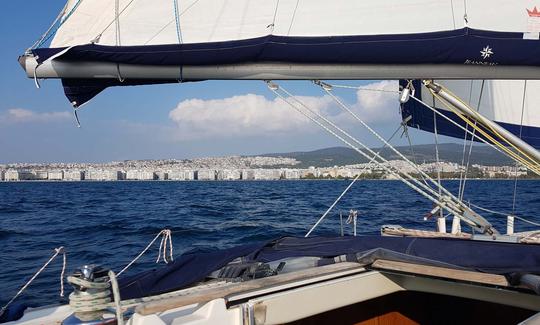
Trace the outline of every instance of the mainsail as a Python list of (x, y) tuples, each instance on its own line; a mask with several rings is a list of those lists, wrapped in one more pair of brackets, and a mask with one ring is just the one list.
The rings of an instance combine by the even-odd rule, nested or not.
[[(79, 106), (109, 86), (146, 84), (213, 79), (397, 79), (401, 78), (502, 79), (540, 79), (540, 14), (536, 1), (526, 0), (456, 1), (420, 0), (409, 2), (399, 0), (373, 1), (340, 0), (334, 1), (312, 0), (308, 1), (290, 0), (261, 1), (251, 0), (220, 1), (197, 0), (70, 0), (53, 26), (20, 60), (28, 75), (35, 78), (62, 78), (66, 94), (74, 106)], [(44, 47), (50, 38), (50, 47)]]
[[(472, 107), (485, 117), (498, 124), (533, 147), (540, 148), (540, 114), (538, 114), (538, 105), (540, 105), (540, 81), (532, 80), (434, 80), (438, 83), (451, 90), (457, 96), (464, 100)], [(435, 125), (439, 134), (461, 138), (465, 138), (465, 131), (456, 124), (466, 127), (464, 121), (451, 111), (438, 99), (419, 81), (415, 81), (415, 96), (442, 114), (438, 115), (429, 108), (417, 101), (411, 100), (402, 105), (402, 116), (409, 126), (430, 132), (435, 132)], [(478, 137), (467, 134), (468, 139), (479, 141)], [(407, 85), (407, 81), (401, 80), (399, 84), (403, 87)]]

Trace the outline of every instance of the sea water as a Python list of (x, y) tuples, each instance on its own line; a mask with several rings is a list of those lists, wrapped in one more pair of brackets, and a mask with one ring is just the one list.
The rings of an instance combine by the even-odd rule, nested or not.
[[(15, 183), (0, 182), (0, 306), (4, 305), (19, 289), (51, 256), (54, 248), (64, 246), (67, 253), (67, 273), (84, 264), (94, 263), (106, 266), (118, 271), (135, 257), (164, 227), (172, 230), (175, 256), (192, 249), (214, 249), (286, 236), (303, 236), (346, 187), (350, 181), (303, 180), (299, 181), (267, 181), (115, 182), (26, 182)], [(407, 227), (434, 230), (435, 220), (424, 221), (423, 217), (432, 209), (432, 203), (398, 181), (358, 181), (349, 192), (313, 233), (318, 236), (338, 236), (340, 231), (339, 212), (343, 214), (345, 220), (351, 208), (359, 211), (357, 234), (378, 234), (382, 224), (397, 224)], [(512, 212), (514, 181), (470, 180), (467, 184), (465, 199), (484, 207), (503, 212)], [(29, 287), (17, 301), (36, 306), (67, 301), (59, 297), (61, 261), (59, 256)], [(540, 222), (540, 181), (519, 181), (516, 202), (516, 215), (530, 217), (532, 221)], [(160, 266), (155, 264), (159, 240), (148, 253), (127, 272), (131, 274)], [(506, 217), (483, 213), (499, 230), (505, 231)], [(524, 231), (533, 228), (516, 219), (516, 231)], [(446, 181), (446, 186), (455, 193), (458, 187), (458, 181)], [(351, 225), (344, 224), (345, 235), (352, 234)]]

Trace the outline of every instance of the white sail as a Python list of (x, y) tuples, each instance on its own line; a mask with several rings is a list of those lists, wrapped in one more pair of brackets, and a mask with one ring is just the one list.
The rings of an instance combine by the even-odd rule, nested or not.
[[(146, 45), (227, 41), (259, 37), (270, 34), (282, 36), (324, 36), (406, 34), (453, 30), (468, 27), (476, 29), (506, 32), (539, 32), (531, 21), (539, 17), (530, 17), (527, 10), (533, 11), (538, 2), (529, 0), (457, 1), (423, 0), (409, 1), (394, 0), (376, 1), (338, 0), (334, 1), (316, 0), (305, 1), (293, 0), (180, 0), (176, 1), (168, 0), (70, 0), (64, 22), (53, 39), (51, 47), (61, 47), (86, 44), (98, 38), (97, 44), (106, 45), (122, 45)], [(115, 19), (117, 11), (119, 15), (117, 31)]]

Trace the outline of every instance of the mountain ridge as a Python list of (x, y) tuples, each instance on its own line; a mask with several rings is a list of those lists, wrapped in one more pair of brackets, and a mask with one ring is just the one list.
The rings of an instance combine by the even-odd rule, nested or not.
[[(346, 147), (330, 147), (308, 151), (300, 151), (284, 153), (268, 153), (257, 156), (293, 158), (301, 162), (294, 167), (300, 168), (306, 168), (311, 166), (318, 167), (327, 167), (349, 165), (368, 162), (369, 161), (353, 149)], [(488, 146), (484, 145), (474, 145), (470, 159), (470, 164), (477, 164), (491, 166), (512, 165), (514, 161)], [(436, 162), (436, 146), (433, 144), (424, 144), (420, 145), (412, 145), (412, 152), (410, 146), (399, 146), (395, 148), (408, 158), (419, 163), (428, 162)], [(439, 156), (441, 161), (452, 162), (461, 164), (463, 156), (463, 145), (454, 143), (446, 143), (438, 145)], [(396, 160), (403, 159), (389, 148), (372, 148), (373, 151), (380, 152), (381, 156), (389, 160)]]

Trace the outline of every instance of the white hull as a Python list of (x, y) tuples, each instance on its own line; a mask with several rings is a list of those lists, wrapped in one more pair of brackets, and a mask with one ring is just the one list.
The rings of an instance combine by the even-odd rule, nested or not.
[[(481, 303), (492, 303), (531, 311), (531, 315), (540, 310), (540, 296), (512, 289), (503, 276), (397, 262), (378, 260), (368, 268), (356, 263), (341, 263), (298, 271), (265, 278), (232, 284), (227, 283), (222, 286), (205, 287), (190, 289), (189, 293), (180, 291), (175, 296), (130, 307), (136, 312), (125, 323), (133, 325), (160, 324), (218, 324), (222, 325), (259, 324), (282, 324), (299, 320), (343, 307), (361, 303), (401, 292), (418, 292), (471, 299)], [(70, 312), (68, 306), (28, 311), (18, 324), (59, 324)], [(430, 305), (419, 307), (429, 309)], [(463, 315), (465, 321), (468, 315)]]

